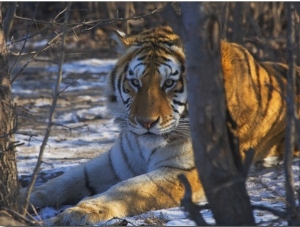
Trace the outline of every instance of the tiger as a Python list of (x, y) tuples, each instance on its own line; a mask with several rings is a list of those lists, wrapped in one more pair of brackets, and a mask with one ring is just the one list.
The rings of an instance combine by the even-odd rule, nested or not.
[[(115, 31), (111, 36), (117, 45), (120, 56), (107, 79), (106, 93), (107, 107), (120, 129), (119, 135), (110, 149), (85, 163), (74, 167), (62, 175), (34, 188), (29, 201), (36, 207), (57, 206), (63, 204), (76, 204), (51, 219), (47, 220), (47, 224), (58, 225), (91, 225), (109, 220), (115, 217), (119, 218), (137, 215), (149, 211), (180, 206), (185, 190), (184, 186), (177, 176), (183, 174), (191, 185), (193, 202), (205, 201), (205, 193), (199, 179), (195, 163), (189, 127), (185, 58), (183, 43), (179, 36), (168, 26), (160, 26), (143, 31), (136, 35), (128, 35)], [(236, 126), (233, 130), (234, 134), (239, 140), (239, 144), (241, 156), (245, 158), (245, 153), (250, 147), (255, 150), (254, 162), (262, 160), (270, 155), (274, 156), (282, 153), (282, 141), (284, 141), (286, 111), (285, 94), (288, 66), (282, 63), (270, 62), (259, 62), (241, 45), (221, 40), (221, 61), (225, 92), (226, 104)]]

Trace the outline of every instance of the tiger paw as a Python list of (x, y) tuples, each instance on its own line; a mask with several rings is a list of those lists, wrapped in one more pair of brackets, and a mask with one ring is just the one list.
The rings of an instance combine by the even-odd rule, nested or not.
[(65, 211), (56, 216), (45, 221), (45, 225), (58, 226), (64, 226), (68, 225), (70, 226), (93, 225), (102, 221), (106, 221), (113, 218), (108, 209), (101, 207), (96, 206), (90, 203), (81, 203), (76, 206), (71, 208), (66, 209)]

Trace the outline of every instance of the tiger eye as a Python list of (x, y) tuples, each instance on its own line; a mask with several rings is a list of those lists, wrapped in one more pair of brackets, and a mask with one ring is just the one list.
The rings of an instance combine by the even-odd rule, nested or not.
[(169, 88), (173, 86), (175, 82), (175, 81), (171, 79), (167, 79), (164, 84), (165, 89), (166, 88)]
[(130, 82), (133, 86), (138, 87), (140, 86), (139, 80), (137, 79), (131, 79)]

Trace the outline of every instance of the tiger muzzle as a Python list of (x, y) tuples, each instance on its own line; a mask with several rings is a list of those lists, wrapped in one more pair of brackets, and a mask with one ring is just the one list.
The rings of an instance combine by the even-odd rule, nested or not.
[(137, 121), (142, 127), (143, 127), (148, 130), (150, 129), (159, 123), (159, 121), (160, 117), (155, 118), (157, 119), (153, 118), (139, 118), (138, 116)]

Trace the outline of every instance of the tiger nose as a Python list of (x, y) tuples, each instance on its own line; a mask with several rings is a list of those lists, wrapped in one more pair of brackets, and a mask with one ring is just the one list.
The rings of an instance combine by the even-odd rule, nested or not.
[(158, 118), (154, 120), (149, 118), (137, 118), (137, 122), (144, 127), (144, 128), (149, 129), (155, 125), (159, 122), (159, 116)]

